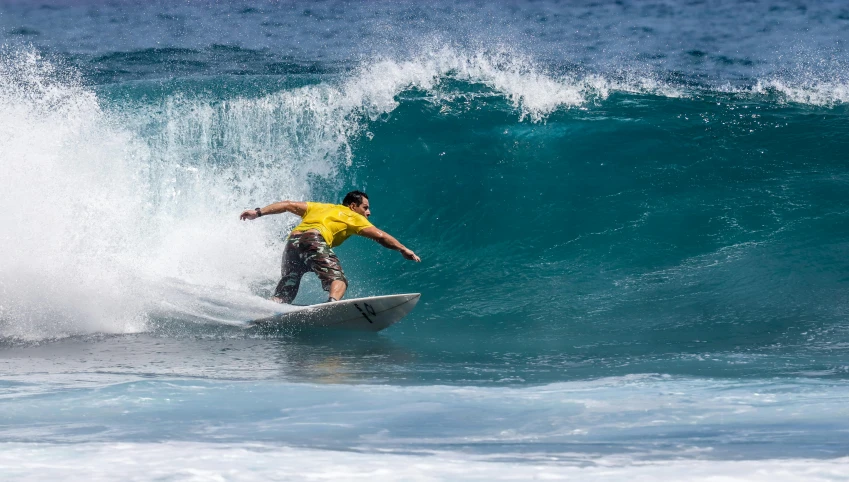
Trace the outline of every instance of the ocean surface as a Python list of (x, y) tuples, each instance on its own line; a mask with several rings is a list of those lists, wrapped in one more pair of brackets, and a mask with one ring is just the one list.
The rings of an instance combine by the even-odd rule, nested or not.
[[(1, 1), (0, 6), (0, 478), (7, 480), (765, 480), (849, 480), (849, 5), (840, 1), (285, 1)], [(353, 188), (369, 192), (373, 222), (422, 256), (420, 265), (361, 237), (336, 249), (350, 282), (348, 297), (421, 292), (421, 301), (408, 318), (378, 334), (290, 331), (263, 334), (243, 329), (253, 307), (263, 305), (278, 281), (283, 241), (298, 219), (288, 214), (240, 223), (240, 211), (284, 199), (337, 202)], [(317, 279), (308, 274), (296, 303), (311, 304), (325, 299)]]

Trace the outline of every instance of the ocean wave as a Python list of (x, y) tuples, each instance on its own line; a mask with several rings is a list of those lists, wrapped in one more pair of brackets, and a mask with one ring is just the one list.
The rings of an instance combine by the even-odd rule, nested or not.
[[(57, 366), (45, 364), (37, 374), (28, 374), (22, 355), (10, 361), (24, 384), (11, 385), (4, 397), (4, 407), (18, 415), (0, 428), (0, 438), (8, 444), (35, 440), (47, 444), (119, 444), (143, 441), (160, 443), (182, 439), (230, 446), (254, 443), (390, 454), (437, 453), (462, 446), (467, 455), (482, 462), (514, 458), (526, 463), (548, 459), (560, 466), (583, 465), (615, 456), (624, 465), (686, 459), (721, 461), (738, 459), (816, 457), (822, 455), (825, 442), (834, 457), (844, 452), (846, 442), (832, 439), (820, 428), (827, 424), (842, 431), (846, 383), (799, 379), (749, 379), (745, 381), (643, 374), (532, 386), (492, 387), (429, 385), (407, 386), (345, 383), (349, 368), (324, 350), (313, 352), (310, 360), (270, 347), (258, 354), (254, 343), (231, 355), (201, 356), (210, 346), (189, 343), (188, 353), (159, 344), (159, 362), (134, 366), (108, 348), (92, 359), (74, 360)], [(297, 370), (313, 370), (311, 383), (281, 382), (281, 369), (285, 375)], [(85, 370), (85, 376), (69, 376), (67, 369)], [(797, 433), (808, 433), (805, 444), (798, 441)]]
[[(443, 189), (448, 204), (474, 202), (495, 206), (493, 190), (520, 191), (521, 197), (555, 207), (568, 190), (582, 194), (569, 202), (590, 202), (590, 207), (563, 213), (572, 217), (564, 239), (581, 239), (581, 231), (609, 233), (605, 242), (626, 246), (618, 233), (621, 212), (645, 217), (653, 204), (647, 193), (678, 206), (661, 187), (689, 181), (697, 188), (716, 187), (733, 201), (725, 186), (688, 177), (687, 169), (704, 169), (738, 183), (733, 174), (711, 170), (701, 161), (683, 169), (645, 155), (658, 144), (708, 158), (717, 152), (698, 136), (717, 136), (732, 151), (741, 136), (783, 127), (783, 121), (754, 113), (743, 117), (731, 108), (681, 115), (681, 111), (705, 106), (695, 87), (682, 88), (657, 76), (621, 72), (609, 76), (548, 71), (527, 56), (506, 49), (478, 51), (444, 47), (428, 48), (404, 60), (385, 58), (363, 61), (359, 67), (336, 77), (236, 94), (208, 89), (217, 79), (154, 87), (132, 84), (96, 89), (87, 86), (73, 70), (25, 50), (4, 55), (0, 72), (0, 137), (5, 145), (0, 155), (4, 168), (0, 284), (7, 295), (0, 311), (2, 336), (38, 339), (95, 332), (125, 333), (145, 330), (165, 299), (174, 317), (199, 318), (190, 296), (167, 296), (170, 280), (226, 292), (267, 294), (278, 275), (281, 240), (295, 219), (283, 216), (252, 223), (238, 223), (238, 211), (285, 198), (332, 200), (341, 192), (381, 175), (382, 181), (409, 186), (409, 171), (375, 174), (367, 157), (403, 158), (418, 163), (412, 170), (431, 188)], [(565, 257), (502, 261), (503, 246), (493, 243), (466, 255), (494, 259), (495, 271), (479, 265), (479, 276), (498, 280), (487, 287), (507, 297), (521, 294), (526, 300), (510, 308), (478, 298), (479, 286), (454, 272), (429, 271), (419, 279), (462, 307), (447, 306), (436, 318), (475, 311), (487, 319), (512, 313), (516, 306), (534, 307), (536, 317), (553, 319), (580, 305), (585, 314), (599, 312), (599, 299), (622, 299), (621, 288), (675, 264), (675, 246), (648, 250), (672, 260), (643, 260), (657, 269), (632, 269), (624, 259), (611, 259), (627, 272), (612, 281), (590, 274), (600, 259), (584, 242), (566, 247)], [(588, 280), (613, 283), (577, 303), (537, 303), (540, 279), (518, 285), (496, 273), (513, 271), (518, 266), (542, 268), (557, 277), (565, 268), (585, 272)], [(449, 151), (480, 146), (440, 138), (451, 102), (482, 115), (459, 127), (474, 135), (484, 125), (487, 146), (501, 146), (479, 159), (485, 170), (466, 168)], [(599, 180), (621, 152), (606, 144), (615, 132), (640, 133), (627, 144), (640, 152), (634, 175), (621, 177), (614, 186)], [(696, 259), (711, 236), (723, 243), (744, 243), (759, 230), (726, 230), (722, 222), (710, 221), (708, 234), (689, 230)], [(512, 240), (479, 219), (442, 217), (447, 228), (479, 229), (478, 236)], [(440, 240), (416, 233), (427, 253), (446, 262), (465, 262), (440, 249)], [(776, 198), (755, 203), (754, 221), (780, 225), (780, 217), (761, 218), (760, 208), (776, 213)], [(659, 235), (634, 224), (627, 232), (647, 242)], [(756, 147), (760, 156), (782, 145), (771, 137)], [(750, 99), (779, 85), (729, 93)], [(768, 176), (763, 185), (746, 191), (757, 199), (774, 186)], [(409, 123), (426, 123), (435, 137), (425, 140)], [(678, 209), (660, 210), (657, 223), (677, 219)], [(608, 206), (592, 219), (579, 219), (595, 203)], [(643, 96), (638, 104), (655, 103), (650, 110), (630, 110), (633, 98)], [(837, 84), (822, 94), (833, 101), (844, 94)], [(568, 266), (570, 256), (588, 252), (589, 261)], [(596, 108), (604, 113), (597, 124), (582, 122)], [(394, 131), (392, 142), (374, 135), (382, 126)], [(768, 164), (748, 172), (783, 175)], [(31, 217), (27, 206), (51, 206), (47, 212)], [(426, 195), (414, 185), (404, 191), (410, 199)], [(405, 226), (431, 222), (417, 217), (398, 224)], [(672, 282), (669, 299), (686, 293)], [(397, 140), (402, 138), (411, 151), (398, 152)], [(45, 297), (54, 303), (49, 310), (39, 301)], [(617, 91), (624, 99), (605, 103)], [(389, 282), (368, 288), (391, 290)], [(581, 152), (580, 162), (563, 153)], [(485, 180), (489, 191), (472, 189)], [(457, 177), (445, 185), (445, 171)], [(538, 144), (523, 144), (532, 133)], [(597, 182), (585, 193), (582, 182)], [(443, 146), (431, 156), (429, 144)], [(529, 167), (515, 170), (511, 160)], [(613, 199), (624, 192), (628, 202)], [(823, 102), (809, 95), (804, 102)], [(697, 209), (707, 220), (714, 215)]]

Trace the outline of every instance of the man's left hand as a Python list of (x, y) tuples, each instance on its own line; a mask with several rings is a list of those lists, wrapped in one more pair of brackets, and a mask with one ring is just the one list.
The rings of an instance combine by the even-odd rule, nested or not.
[(401, 253), (405, 259), (411, 260), (417, 262), (421, 262), (421, 260), (413, 251), (408, 249), (405, 249), (401, 251)]

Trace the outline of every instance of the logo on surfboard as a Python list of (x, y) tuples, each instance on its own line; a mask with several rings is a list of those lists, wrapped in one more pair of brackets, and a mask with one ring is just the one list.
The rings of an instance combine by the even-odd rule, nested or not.
[(360, 307), (358, 303), (354, 303), (354, 305), (368, 322), (373, 324), (373, 321), (371, 320), (366, 312), (370, 313), (372, 316), (376, 316), (376, 312), (372, 306), (367, 303), (363, 303), (364, 307), (365, 307), (365, 311)]

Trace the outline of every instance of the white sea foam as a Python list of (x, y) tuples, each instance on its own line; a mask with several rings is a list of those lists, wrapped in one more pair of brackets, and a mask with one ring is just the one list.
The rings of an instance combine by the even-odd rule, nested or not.
[(788, 102), (818, 106), (832, 107), (836, 105), (849, 103), (849, 84), (838, 82), (815, 82), (807, 81), (796, 83), (778, 79), (759, 80), (752, 89), (753, 94), (777, 94)]
[(346, 93), (361, 92), (360, 96), (350, 96), (367, 101), (368, 110), (374, 115), (394, 109), (398, 105), (394, 97), (405, 89), (415, 88), (433, 91), (443, 80), (452, 79), (485, 85), (507, 98), (518, 112), (521, 120), (541, 121), (558, 109), (578, 107), (599, 99), (605, 99), (613, 92), (645, 93), (673, 97), (683, 96), (683, 90), (645, 75), (618, 75), (616, 79), (594, 74), (583, 75), (555, 74), (538, 65), (529, 57), (506, 49), (469, 52), (446, 47), (430, 47), (408, 60), (384, 59), (367, 64), (344, 88)]
[(223, 480), (242, 481), (265, 480), (397, 480), (433, 481), (438, 480), (616, 480), (639, 481), (675, 480), (706, 481), (832, 481), (849, 480), (849, 458), (817, 459), (779, 459), (734, 461), (720, 460), (682, 460), (642, 462), (623, 456), (612, 456), (589, 459), (580, 456), (519, 453), (491, 458), (470, 456), (454, 452), (421, 452), (415, 455), (392, 454), (379, 451), (350, 452), (308, 449), (258, 444), (229, 444), (173, 442), (163, 443), (76, 444), (72, 445), (0, 443), (0, 473), (13, 480), (64, 480), (71, 481), (130, 480)]

